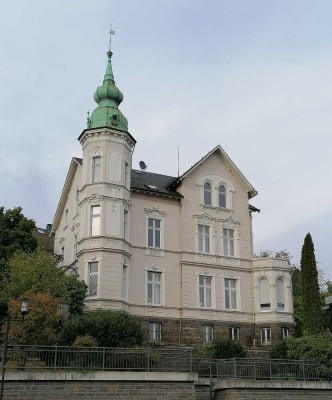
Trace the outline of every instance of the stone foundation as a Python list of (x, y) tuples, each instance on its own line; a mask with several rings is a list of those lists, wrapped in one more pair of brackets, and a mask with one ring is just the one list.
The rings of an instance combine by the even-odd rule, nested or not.
[(294, 332), (294, 326), (291, 324), (255, 324), (246, 323), (214, 321), (206, 320), (189, 320), (169, 319), (149, 317), (137, 317), (143, 326), (145, 339), (148, 343), (149, 339), (149, 323), (157, 323), (161, 324), (161, 342), (168, 344), (174, 344), (178, 343), (190, 345), (190, 344), (203, 341), (202, 326), (207, 325), (213, 326), (214, 338), (221, 336), (222, 337), (229, 337), (229, 327), (236, 327), (240, 329), (240, 335), (239, 340), (241, 344), (250, 347), (254, 345), (254, 337), (255, 339), (255, 347), (266, 346), (261, 344), (260, 329), (263, 328), (271, 328), (271, 345), (274, 345), (282, 340), (282, 328), (288, 328), (290, 337)]

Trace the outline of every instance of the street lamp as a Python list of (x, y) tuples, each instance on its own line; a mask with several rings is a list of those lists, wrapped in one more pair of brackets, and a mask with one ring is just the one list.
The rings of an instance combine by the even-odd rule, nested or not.
[(21, 300), (21, 311), (22, 319), (14, 318), (10, 318), (10, 317), (9, 313), (6, 318), (2, 319), (7, 322), (6, 323), (5, 335), (4, 340), (3, 346), (2, 363), (2, 374), (1, 381), (0, 400), (3, 400), (4, 383), (6, 367), (7, 358), (8, 336), (9, 338), (10, 322), (13, 321), (24, 321), (25, 316), (28, 312), (28, 299), (22, 297)]

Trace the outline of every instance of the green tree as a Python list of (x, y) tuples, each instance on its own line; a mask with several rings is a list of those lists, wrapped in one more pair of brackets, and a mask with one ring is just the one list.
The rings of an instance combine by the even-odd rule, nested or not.
[(310, 232), (305, 237), (301, 255), (301, 270), (302, 292), (302, 313), (303, 332), (308, 335), (317, 335), (323, 331), (323, 320), (322, 311), (317, 269), (316, 264), (314, 246)]
[(84, 281), (80, 280), (75, 276), (66, 276), (65, 284), (67, 292), (66, 301), (69, 307), (69, 311), (70, 315), (79, 315), (83, 313), (85, 307), (84, 302), (86, 295), (88, 287)]
[(0, 207), (0, 290), (1, 288), (1, 283), (6, 276), (8, 271), (8, 261), (14, 254), (20, 251), (27, 252), (32, 252), (36, 250), (37, 246), (37, 240), (33, 236), (33, 232), (35, 228), (35, 222), (31, 219), (26, 218), (21, 212), (22, 208), (19, 207), (5, 210), (5, 207)]

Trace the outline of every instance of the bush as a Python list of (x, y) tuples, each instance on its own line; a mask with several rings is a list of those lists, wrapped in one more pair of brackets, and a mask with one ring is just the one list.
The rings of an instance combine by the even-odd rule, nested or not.
[(238, 358), (245, 358), (247, 355), (245, 348), (238, 342), (232, 340), (228, 338), (221, 338), (217, 338), (210, 343), (198, 344), (194, 349), (194, 354), (199, 358), (215, 358), (219, 359)]
[(272, 347), (270, 351), (269, 355), (271, 359), (287, 359), (287, 341), (285, 340), (282, 341)]
[(91, 336), (88, 335), (84, 336), (77, 336), (73, 344), (74, 347), (96, 347), (97, 345), (97, 341)]
[(140, 346), (143, 341), (143, 331), (141, 325), (131, 316), (125, 312), (104, 311), (101, 310), (93, 312), (89, 312), (66, 321), (63, 325), (59, 340), (63, 344), (68, 345), (72, 345), (77, 337), (78, 336), (92, 336), (96, 341), (98, 346), (107, 347), (133, 347)]

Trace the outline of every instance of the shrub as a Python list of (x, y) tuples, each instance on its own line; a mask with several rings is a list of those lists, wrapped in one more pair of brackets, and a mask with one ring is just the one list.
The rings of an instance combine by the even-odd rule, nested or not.
[(73, 344), (74, 347), (95, 347), (97, 346), (97, 342), (92, 336), (88, 335), (84, 336), (77, 336)]
[(92, 336), (96, 341), (98, 346), (109, 347), (135, 347), (141, 345), (143, 341), (143, 331), (140, 323), (131, 316), (125, 312), (104, 311), (99, 310), (92, 312), (88, 312), (84, 314), (65, 321), (63, 325), (59, 340), (63, 344), (68, 345), (72, 345), (77, 337), (78, 336)]
[(272, 347), (270, 351), (269, 355), (271, 359), (287, 359), (287, 341), (285, 340), (282, 341)]
[(228, 359), (229, 358), (245, 358), (247, 355), (245, 348), (241, 344), (240, 342), (234, 341), (228, 338), (217, 338), (212, 342), (211, 346), (212, 352), (211, 354), (212, 358)]

